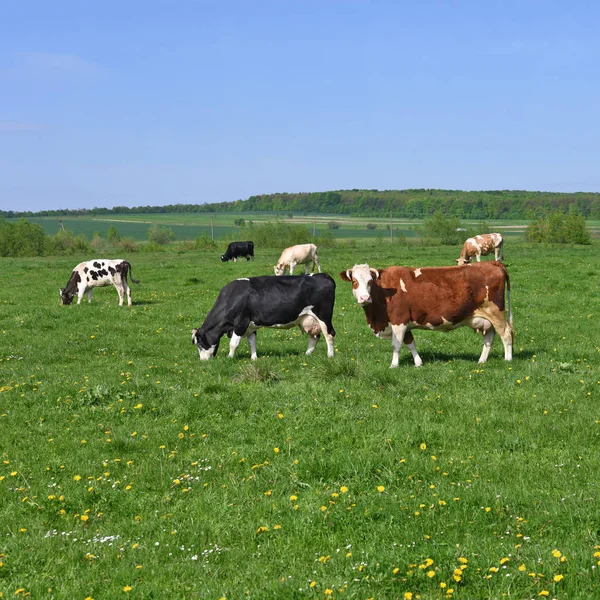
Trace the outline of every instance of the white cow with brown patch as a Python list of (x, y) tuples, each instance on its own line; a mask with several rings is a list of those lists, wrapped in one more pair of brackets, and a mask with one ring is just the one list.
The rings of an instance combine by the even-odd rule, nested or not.
[(481, 256), (490, 254), (494, 251), (495, 261), (503, 260), (503, 238), (501, 234), (495, 233), (477, 235), (470, 238), (465, 241), (460, 255), (456, 261), (460, 266), (471, 262), (472, 258), (476, 256), (477, 262), (481, 262)]
[(289, 269), (289, 274), (292, 275), (296, 265), (301, 264), (305, 264), (305, 274), (309, 273), (310, 264), (312, 263), (313, 272), (316, 265), (320, 274), (321, 270), (318, 258), (317, 247), (314, 243), (291, 246), (285, 249), (282, 253), (277, 263), (274, 267), (274, 271), (276, 276), (284, 275), (286, 270)]

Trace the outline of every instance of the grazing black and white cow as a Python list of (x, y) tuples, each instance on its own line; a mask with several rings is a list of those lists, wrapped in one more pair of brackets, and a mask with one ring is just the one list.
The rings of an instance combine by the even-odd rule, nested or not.
[(308, 334), (307, 356), (312, 353), (322, 332), (326, 340), (328, 357), (333, 357), (335, 332), (332, 321), (336, 285), (334, 281), (327, 273), (298, 276), (261, 276), (234, 280), (223, 287), (202, 326), (192, 331), (192, 342), (197, 346), (201, 360), (207, 360), (216, 355), (221, 337), (226, 334), (231, 340), (229, 346), (229, 358), (233, 357), (236, 349), (243, 338), (248, 340), (252, 360), (257, 359), (256, 344), (256, 330), (265, 327), (287, 329), (298, 326)]
[(238, 257), (244, 257), (248, 260), (254, 257), (254, 245), (253, 241), (249, 241), (241, 242), (238, 241), (234, 242), (230, 242), (225, 253), (221, 256), (221, 260), (225, 262), (231, 259), (235, 262)]
[(121, 259), (97, 259), (78, 264), (74, 269), (65, 288), (60, 288), (61, 304), (70, 305), (77, 294), (78, 298), (77, 304), (80, 304), (86, 290), (89, 302), (91, 302), (93, 288), (114, 285), (119, 295), (119, 305), (122, 306), (126, 294), (128, 306), (132, 306), (131, 295), (127, 280), (128, 273), (132, 283), (140, 283), (132, 277), (132, 269), (130, 263)]

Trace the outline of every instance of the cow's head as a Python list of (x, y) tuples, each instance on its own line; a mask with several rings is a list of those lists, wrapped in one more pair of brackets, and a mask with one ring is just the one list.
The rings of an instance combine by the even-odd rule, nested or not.
[(284, 274), (285, 272), (285, 265), (282, 263), (278, 263), (278, 264), (274, 266), (274, 272), (276, 276), (280, 276)]
[(467, 257), (465, 258), (461, 257), (457, 259), (454, 260), (457, 262), (458, 266), (461, 266), (465, 264), (470, 264), (471, 262), (471, 257)]
[(370, 268), (368, 264), (356, 265), (351, 269), (340, 272), (340, 277), (345, 281), (352, 282), (352, 291), (359, 305), (364, 306), (372, 303), (371, 292), (371, 285), (373, 281), (379, 277), (379, 273), (375, 268)]
[(216, 355), (219, 347), (219, 340), (215, 345), (210, 345), (207, 340), (206, 335), (199, 329), (192, 329), (192, 343), (198, 347), (199, 355), (201, 360), (208, 360)]
[(69, 305), (73, 302), (74, 296), (73, 292), (68, 292), (66, 288), (60, 288), (59, 291), (62, 305)]
[(222, 262), (225, 262), (229, 260), (229, 258), (225, 255), (223, 255), (220, 257)]

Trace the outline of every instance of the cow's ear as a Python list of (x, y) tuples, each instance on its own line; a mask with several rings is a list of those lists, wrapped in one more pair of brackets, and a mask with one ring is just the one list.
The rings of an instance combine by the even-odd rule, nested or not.
[(370, 271), (373, 276), (375, 279), (379, 279), (380, 275), (380, 273), (377, 269), (371, 268), (370, 267)]
[(342, 280), (349, 282), (352, 281), (352, 269), (348, 269), (348, 270), (340, 272), (340, 276)]

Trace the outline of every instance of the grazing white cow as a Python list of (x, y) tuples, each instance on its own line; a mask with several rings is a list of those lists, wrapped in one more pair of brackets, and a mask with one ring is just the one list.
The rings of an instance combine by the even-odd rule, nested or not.
[(305, 274), (309, 273), (310, 262), (312, 265), (312, 270), (316, 265), (320, 274), (321, 270), (318, 258), (317, 246), (311, 243), (293, 246), (286, 248), (282, 253), (277, 263), (274, 267), (274, 271), (276, 276), (284, 275), (286, 269), (289, 269), (289, 274), (293, 275), (294, 268), (298, 264), (305, 264)]
[(140, 283), (132, 277), (132, 271), (130, 263), (121, 259), (97, 259), (80, 263), (75, 267), (65, 288), (60, 288), (61, 304), (70, 306), (76, 294), (78, 298), (77, 304), (81, 303), (83, 296), (87, 291), (88, 302), (91, 302), (93, 288), (114, 285), (119, 295), (119, 305), (122, 306), (126, 294), (128, 306), (132, 305), (130, 289), (127, 280), (128, 273), (132, 282)]
[(496, 233), (478, 235), (468, 239), (464, 243), (460, 256), (456, 261), (459, 266), (469, 263), (474, 255), (479, 263), (481, 259), (481, 255), (489, 255), (493, 250), (496, 261), (503, 260), (503, 238), (501, 234)]

